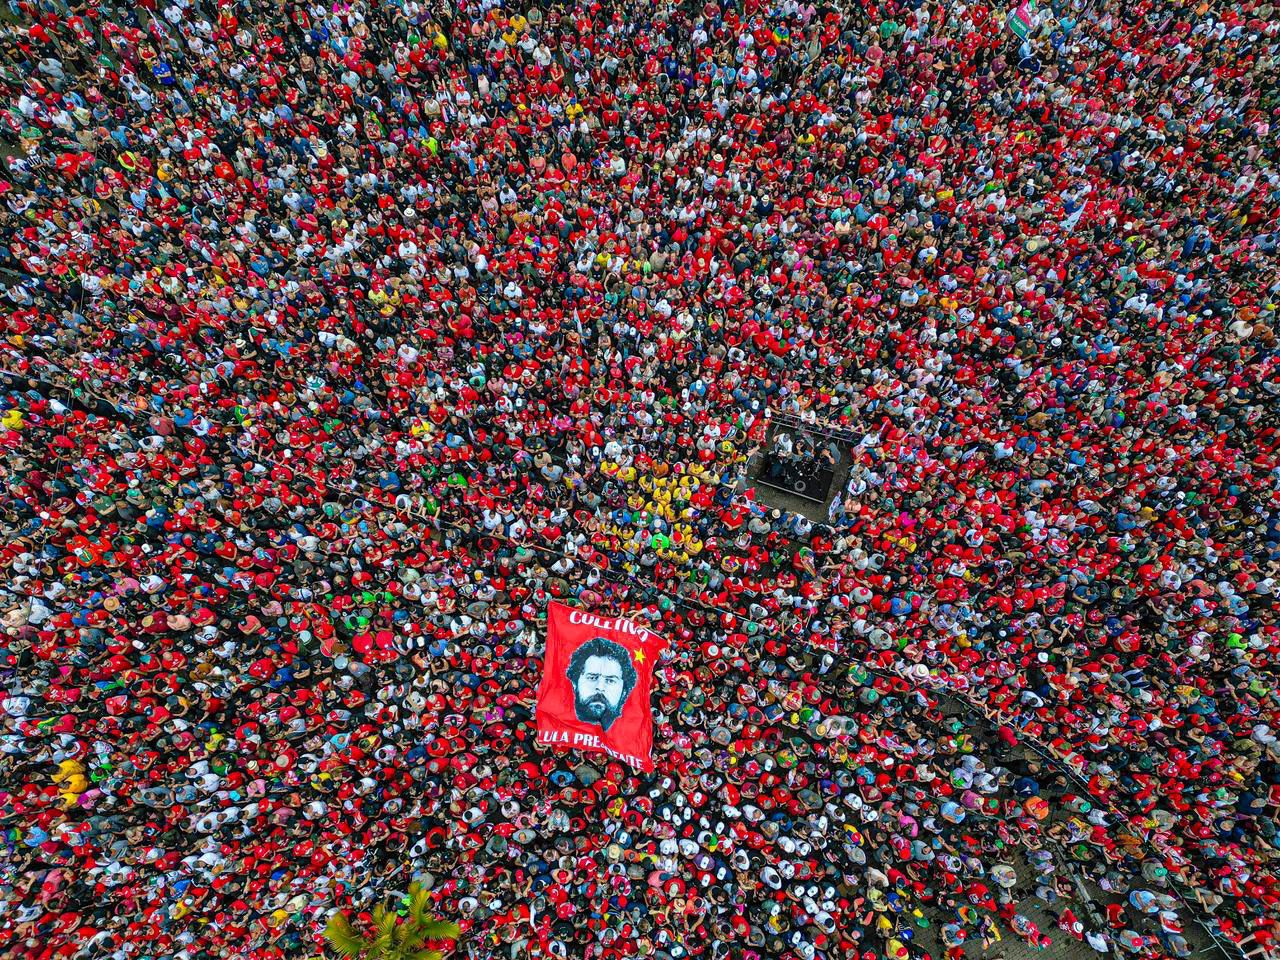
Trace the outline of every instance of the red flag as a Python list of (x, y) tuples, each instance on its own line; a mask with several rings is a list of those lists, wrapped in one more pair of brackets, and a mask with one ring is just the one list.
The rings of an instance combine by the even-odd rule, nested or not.
[(600, 616), (553, 602), (548, 606), (548, 631), (543, 673), (538, 692), (536, 718), (539, 744), (607, 754), (648, 772), (652, 770), (652, 718), (650, 700), (653, 667), (666, 643), (660, 635), (625, 619)]

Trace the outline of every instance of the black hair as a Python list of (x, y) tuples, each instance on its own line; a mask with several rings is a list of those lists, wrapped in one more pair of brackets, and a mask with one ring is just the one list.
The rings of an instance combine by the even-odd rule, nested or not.
[(594, 656), (612, 659), (620, 664), (623, 676), (624, 690), (621, 700), (625, 701), (636, 684), (638, 676), (626, 647), (604, 637), (595, 637), (579, 646), (572, 655), (566, 674), (575, 688), (588, 658)]

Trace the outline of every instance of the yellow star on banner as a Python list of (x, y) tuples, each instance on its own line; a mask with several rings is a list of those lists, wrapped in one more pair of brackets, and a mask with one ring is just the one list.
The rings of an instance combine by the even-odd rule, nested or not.
[(646, 660), (645, 654), (643, 649), (639, 649), (634, 652), (634, 660), (638, 663), (642, 663)]

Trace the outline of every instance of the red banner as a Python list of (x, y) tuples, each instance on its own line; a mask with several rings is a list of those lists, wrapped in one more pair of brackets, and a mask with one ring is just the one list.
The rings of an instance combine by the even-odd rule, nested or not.
[(666, 643), (661, 636), (628, 620), (601, 616), (553, 602), (548, 606), (548, 630), (542, 677), (538, 692), (536, 714), (538, 743), (554, 747), (604, 753), (647, 772), (652, 770), (652, 719), (650, 699), (653, 667)]

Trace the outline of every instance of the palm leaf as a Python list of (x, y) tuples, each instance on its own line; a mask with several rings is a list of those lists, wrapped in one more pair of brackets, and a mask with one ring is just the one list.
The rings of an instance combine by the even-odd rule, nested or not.
[(409, 941), (409, 935), (414, 932), (411, 921), (406, 921), (396, 925), (393, 930), (393, 942), (399, 948)]
[(408, 910), (411, 916), (420, 917), (426, 915), (431, 904), (429, 891), (425, 890), (416, 880), (409, 888), (409, 901)]
[(443, 960), (443, 952), (425, 947), (428, 941), (444, 940), (455, 941), (460, 937), (461, 931), (459, 924), (440, 920), (431, 911), (431, 893), (416, 881), (409, 886), (408, 904), (403, 917), (387, 904), (377, 905), (372, 911), (372, 931), (364, 936), (358, 933), (344, 914), (336, 913), (329, 919), (323, 935), (341, 956), (351, 958), (364, 956), (364, 960)]
[(378, 906), (373, 912), (375, 935), (371, 948), (371, 954), (375, 957), (390, 955), (395, 943), (396, 915), (388, 910), (383, 906)]
[(443, 939), (452, 940), (457, 940), (461, 932), (460, 926), (456, 923), (432, 919), (424, 920), (421, 931), (422, 936), (426, 939), (433, 940)]
[(431, 905), (430, 892), (416, 881), (409, 886), (409, 916), (415, 923), (422, 939), (443, 939), (456, 940), (460, 935), (460, 928), (457, 924), (441, 921), (430, 911)]
[(366, 941), (357, 934), (346, 917), (340, 913), (335, 913), (329, 920), (324, 931), (324, 936), (330, 944), (341, 956), (356, 958), (365, 951), (367, 946)]

